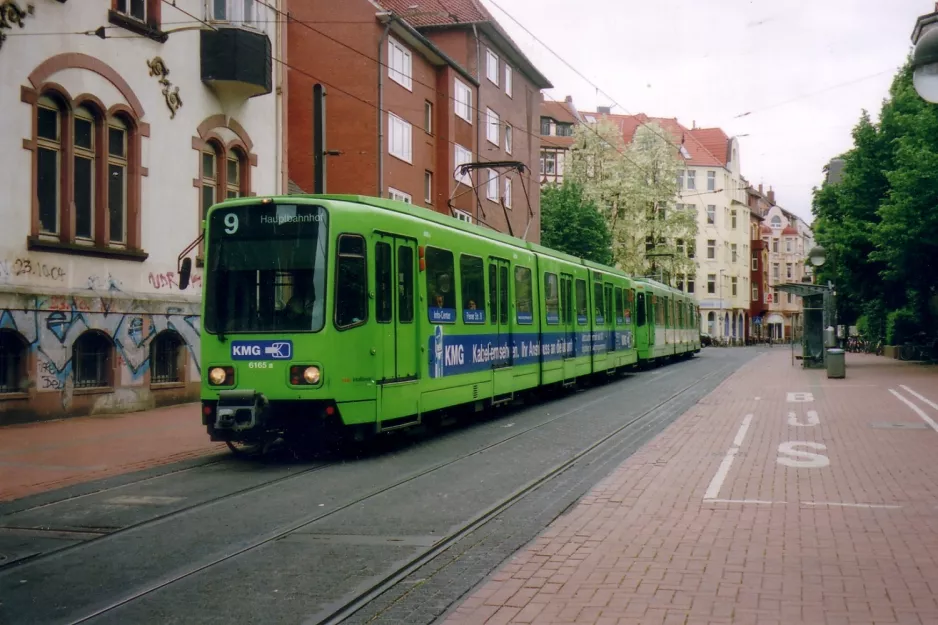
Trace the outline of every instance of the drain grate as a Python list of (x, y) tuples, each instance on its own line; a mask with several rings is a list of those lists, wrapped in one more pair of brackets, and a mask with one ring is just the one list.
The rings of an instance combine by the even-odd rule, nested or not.
[(892, 429), (915, 430), (927, 429), (926, 423), (913, 423), (909, 422), (899, 423), (875, 422), (870, 424), (870, 427), (877, 429)]

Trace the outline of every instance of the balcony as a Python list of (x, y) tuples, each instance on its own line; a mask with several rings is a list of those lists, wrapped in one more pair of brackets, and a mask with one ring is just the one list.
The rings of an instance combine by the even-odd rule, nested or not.
[(233, 26), (229, 27), (220, 26), (215, 30), (204, 30), (200, 31), (201, 57), (201, 80), (220, 96), (244, 99), (272, 93), (272, 63), (271, 42), (266, 34), (249, 28)]

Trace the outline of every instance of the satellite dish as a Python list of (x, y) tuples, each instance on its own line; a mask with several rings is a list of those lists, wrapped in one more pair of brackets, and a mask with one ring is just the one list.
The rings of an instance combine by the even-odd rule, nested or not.
[(809, 251), (808, 255), (808, 259), (810, 263), (816, 267), (820, 267), (825, 263), (826, 259), (826, 253), (823, 247), (819, 246), (816, 246)]

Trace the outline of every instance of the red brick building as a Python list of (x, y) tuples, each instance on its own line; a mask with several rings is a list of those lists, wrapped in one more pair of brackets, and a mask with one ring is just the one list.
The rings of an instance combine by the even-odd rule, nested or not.
[[(313, 192), (314, 166), (313, 162), (312, 91), (318, 81), (327, 88), (327, 148), (341, 153), (328, 157), (326, 190), (331, 193), (351, 193), (394, 198), (450, 214), (450, 197), (456, 217), (539, 242), (538, 127), (541, 90), (551, 86), (477, 0), (295, 0), (289, 3), (288, 45), (290, 65), (288, 101), (290, 123), (289, 150), (290, 179), (293, 191)], [(529, 168), (522, 174), (492, 169), (479, 170), (464, 178), (455, 172), (460, 163), (519, 160)]]
[[(768, 264), (769, 252), (768, 245), (763, 239), (766, 229), (771, 234), (771, 229), (764, 224), (766, 211), (773, 205), (769, 195), (764, 194), (761, 183), (757, 189), (750, 186), (747, 190), (748, 203), (750, 210), (751, 268), (750, 282), (752, 291), (749, 312), (749, 318), (747, 338), (752, 338), (758, 340), (769, 337), (765, 326), (766, 314), (769, 310), (769, 297)], [(769, 194), (774, 195), (770, 190)]]

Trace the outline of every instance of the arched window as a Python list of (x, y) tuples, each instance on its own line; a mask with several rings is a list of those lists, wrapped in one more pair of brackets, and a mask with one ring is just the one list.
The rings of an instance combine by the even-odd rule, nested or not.
[(96, 188), (95, 182), (97, 137), (97, 125), (94, 113), (87, 106), (79, 106), (74, 110), (73, 135), (73, 202), (75, 213), (75, 235), (76, 239), (93, 240), (94, 234), (94, 220)]
[(707, 314), (708, 328), (708, 332), (711, 336), (715, 334), (715, 313), (711, 311)]
[(248, 162), (244, 152), (238, 148), (225, 148), (212, 139), (202, 151), (201, 158), (201, 213), (204, 220), (209, 208), (214, 204), (227, 199), (248, 196), (250, 191), (247, 187), (246, 169)]
[(28, 344), (20, 334), (11, 330), (0, 329), (0, 394), (6, 394), (24, 392), (28, 385), (27, 364)]
[(177, 333), (169, 330), (158, 333), (150, 345), (150, 360), (151, 384), (162, 384), (183, 382), (184, 369), (186, 352), (183, 341)]
[(243, 159), (242, 152), (236, 149), (229, 152), (227, 159), (226, 182), (226, 198), (237, 198), (243, 195), (241, 187), (241, 174)]
[(771, 226), (774, 228), (781, 228), (782, 226), (782, 222), (781, 218), (777, 215), (776, 215), (772, 217), (771, 222)]
[(112, 354), (113, 344), (111, 339), (106, 335), (97, 331), (87, 331), (78, 337), (73, 346), (72, 360), (74, 384), (75, 388), (94, 388), (111, 386), (112, 374)]
[(127, 239), (127, 226), (128, 186), (128, 144), (129, 128), (127, 123), (119, 117), (109, 118), (108, 129), (108, 207), (109, 241), (114, 244), (125, 244)]
[(54, 248), (56, 243), (81, 243), (99, 250), (111, 249), (119, 253), (139, 248), (136, 222), (139, 218), (139, 151), (136, 121), (126, 107), (116, 105), (109, 115), (97, 99), (89, 96), (70, 109), (67, 97), (50, 88), (38, 97), (36, 108), (35, 167), (36, 228), (29, 242), (41, 248), (43, 243)]
[(44, 234), (60, 235), (60, 213), (63, 147), (62, 142), (62, 127), (65, 109), (60, 102), (47, 95), (39, 99), (37, 110), (37, 165), (36, 188), (38, 203), (38, 218), (40, 232)]

